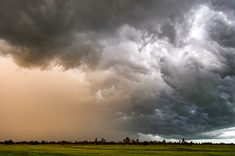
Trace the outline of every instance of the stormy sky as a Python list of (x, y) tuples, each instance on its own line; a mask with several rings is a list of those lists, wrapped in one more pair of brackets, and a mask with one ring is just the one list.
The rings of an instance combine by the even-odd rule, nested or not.
[(234, 12), (235, 0), (210, 0), (206, 1), (198, 0), (150, 0), (146, 1), (140, 0), (47, 0), (41, 1), (19, 0), (0, 0), (0, 126), (0, 140), (10, 139), (17, 140), (63, 140), (93, 140), (95, 137), (118, 141), (126, 137), (148, 139), (172, 139), (205, 140), (210, 139), (214, 140), (229, 139), (234, 136), (235, 118), (235, 27)]

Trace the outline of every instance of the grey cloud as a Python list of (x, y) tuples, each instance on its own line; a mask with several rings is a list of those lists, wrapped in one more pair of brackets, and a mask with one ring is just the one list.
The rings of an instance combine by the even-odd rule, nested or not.
[(233, 47), (234, 49), (235, 43), (235, 34), (234, 21), (230, 23), (228, 22), (226, 18), (222, 18), (221, 16), (215, 16), (213, 17), (212, 17), (210, 25), (208, 27), (208, 32), (210, 37), (217, 42), (223, 46), (229, 47)]
[(216, 11), (226, 12), (227, 16), (228, 14), (231, 19), (233, 15), (234, 17), (234, 12), (235, 2), (232, 0), (222, 0), (224, 1), (216, 0), (212, 0), (211, 2), (213, 9), (218, 10)]
[[(99, 51), (97, 55), (97, 46), (101, 47), (100, 41), (114, 35), (119, 27), (126, 24), (147, 31), (153, 29), (151, 25), (156, 21), (169, 16), (172, 20), (179, 17), (182, 17), (184, 11), (186, 11), (196, 2), (188, 1), (182, 1), (182, 3), (176, 3), (173, 1), (150, 1), (146, 2), (142, 1), (126, 1), (118, 0), (108, 2), (104, 0), (98, 3), (90, 0), (86, 1), (61, 1), (63, 0), (55, 1), (51, 0), (47, 1), (31, 1), (23, 0), (15, 2), (16, 1), (11, 1), (1, 0), (0, 17), (0, 38), (21, 51), (20, 55), (14, 51), (9, 52), (5, 52), (5, 54), (9, 54), (13, 56), (20, 65), (25, 67), (36, 66), (43, 66), (57, 58), (61, 60), (59, 64), (67, 68), (79, 67), (83, 63), (82, 59), (87, 60), (86, 64), (90, 65), (90, 63), (99, 62)], [(75, 36), (80, 33), (96, 34), (96, 36), (92, 35), (80, 39)], [(164, 28), (163, 36), (172, 37), (172, 35)], [(74, 47), (74, 43), (81, 46)], [(169, 27), (172, 32), (174, 35), (174, 30)], [(92, 44), (87, 45), (88, 41)], [(170, 38), (172, 43), (174, 39)], [(69, 60), (72, 56), (73, 60)]]
[[(220, 1), (170, 1), (101, 1), (97, 2), (89, 0), (83, 1), (7, 1), (1, 0), (0, 5), (0, 38), (12, 46), (12, 50), (2, 50), (0, 54), (12, 56), (17, 64), (24, 67), (38, 67), (47, 68), (54, 65), (60, 65), (65, 69), (78, 68), (84, 72), (92, 93), (100, 105), (109, 115), (110, 119), (121, 125), (123, 131), (129, 134), (157, 134), (161, 136), (180, 139), (184, 136), (191, 138), (196, 134), (222, 128), (234, 126), (235, 115), (234, 104), (234, 68), (234, 19), (232, 14), (231, 1), (227, 1), (220, 5)], [(195, 29), (194, 25), (198, 26), (200, 30)], [(201, 13), (201, 17), (196, 16)]]
[[(184, 46), (190, 48), (185, 52), (185, 48), (179, 49), (170, 44), (164, 44), (169, 39), (158, 37), (158, 40), (153, 40), (147, 44), (156, 44), (161, 43), (165, 50), (159, 48), (155, 48), (150, 55), (155, 59), (157, 68), (148, 68), (148, 73), (141, 78), (141, 82), (131, 84), (136, 87), (130, 94), (130, 104), (133, 109), (121, 109), (122, 113), (125, 117), (123, 122), (130, 125), (124, 126), (132, 132), (138, 132), (146, 134), (157, 134), (169, 138), (175, 138), (179, 139), (183, 137), (194, 138), (191, 134), (195, 134), (225, 127), (234, 126), (234, 90), (231, 88), (234, 88), (234, 49), (219, 43), (219, 39), (209, 35), (210, 39), (206, 40), (186, 42)], [(162, 79), (151, 80), (150, 73), (161, 73)], [(205, 28), (216, 29), (215, 27), (210, 28), (211, 21), (208, 21)], [(201, 138), (212, 138), (216, 135), (210, 136), (202, 135)], [(218, 13), (213, 11), (207, 13), (216, 15)], [(146, 88), (141, 87), (141, 83), (145, 84)], [(150, 80), (150, 86), (148, 86), (148, 80)], [(151, 63), (151, 58), (147, 60)], [(143, 64), (140, 60), (138, 64)], [(227, 23), (224, 27), (228, 27)]]

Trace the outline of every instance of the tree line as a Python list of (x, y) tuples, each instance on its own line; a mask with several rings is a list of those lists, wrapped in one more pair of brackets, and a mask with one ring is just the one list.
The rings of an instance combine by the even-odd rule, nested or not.
[[(165, 145), (163, 146), (170, 145), (196, 145), (201, 144), (205, 145), (218, 144), (226, 144), (224, 143), (216, 143), (208, 142), (198, 143), (188, 142), (183, 139), (178, 141), (179, 142), (165, 141), (167, 140), (157, 141), (146, 141), (140, 142), (139, 139), (133, 140), (135, 139), (129, 139), (131, 138), (127, 137), (123, 139), (123, 141), (116, 142), (112, 141), (109, 142), (107, 141), (103, 138), (100, 140), (99, 141), (96, 137), (94, 141), (86, 141), (88, 140), (82, 141), (74, 141), (76, 142), (68, 141), (64, 141), (66, 140), (60, 141), (45, 141), (43, 140), (39, 142), (40, 141), (25, 141), (15, 142), (11, 140), (7, 140), (3, 142), (0, 142), (0, 144), (10, 145), (17, 144), (22, 144), (35, 145), (52, 144), (65, 145), (69, 144), (80, 145), (118, 145)], [(229, 143), (232, 144), (234, 143)]]

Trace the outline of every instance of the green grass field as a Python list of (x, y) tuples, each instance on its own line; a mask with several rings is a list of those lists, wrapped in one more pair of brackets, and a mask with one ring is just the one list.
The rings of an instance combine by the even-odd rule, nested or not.
[(74, 156), (78, 155), (83, 156), (91, 156), (95, 155), (104, 156), (118, 155), (118, 156), (122, 155), (124, 156), (129, 155), (127, 156), (142, 155), (144, 156), (149, 155), (172, 155), (181, 156), (195, 155), (199, 156), (204, 155), (212, 155), (210, 156), (218, 155), (222, 156), (226, 155), (231, 156), (235, 155), (235, 145), (195, 145), (191, 146), (175, 145), (169, 145), (165, 146), (161, 145), (150, 145), (146, 146), (138, 145), (139, 146), (133, 145), (62, 145), (5, 145), (0, 145), (0, 156), (58, 156)]

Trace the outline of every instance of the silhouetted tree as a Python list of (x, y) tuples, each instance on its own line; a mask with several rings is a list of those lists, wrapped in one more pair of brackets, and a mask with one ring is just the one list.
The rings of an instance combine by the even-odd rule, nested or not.
[(102, 138), (101, 141), (102, 146), (104, 143), (105, 145), (105, 141), (106, 142), (104, 138)]
[(97, 138), (95, 138), (95, 145), (97, 145)]
[(138, 145), (139, 141), (139, 139), (136, 139), (136, 145)]
[(146, 141), (144, 141), (143, 144), (144, 146), (149, 145), (150, 145), (150, 142)]
[(131, 142), (132, 142), (132, 145), (135, 145), (136, 143), (136, 142), (133, 138)]
[(15, 143), (11, 140), (3, 142), (6, 144), (4, 145), (11, 145)]
[(61, 145), (67, 144), (68, 142), (64, 140), (61, 142)]
[(123, 143), (127, 145), (130, 144), (130, 139), (131, 138), (127, 137), (123, 140)]
[(29, 144), (32, 145), (34, 144), (34, 141), (30, 141)]
[(45, 144), (45, 141), (43, 140), (42, 139), (41, 144)]

